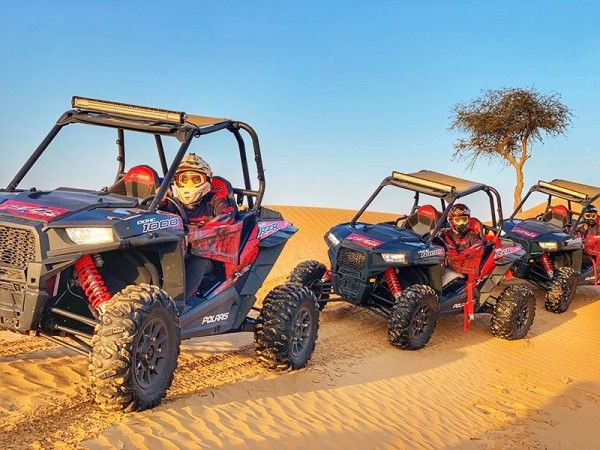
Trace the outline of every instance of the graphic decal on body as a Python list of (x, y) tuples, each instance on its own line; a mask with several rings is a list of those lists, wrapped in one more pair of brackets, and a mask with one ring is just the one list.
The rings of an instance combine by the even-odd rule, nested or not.
[(533, 238), (538, 237), (539, 233), (521, 228), (518, 225), (510, 230), (515, 233), (529, 238)]
[(66, 209), (41, 205), (32, 203), (13, 200), (8, 200), (0, 205), (0, 212), (13, 215), (35, 219), (48, 221), (56, 218), (68, 212), (68, 210)]
[(171, 218), (160, 220), (155, 219), (157, 218), (149, 218), (140, 220), (135, 223), (138, 225), (143, 225), (143, 233), (154, 231), (170, 228), (180, 229), (182, 226), (182, 220), (178, 217), (171, 217)]
[(377, 247), (383, 243), (383, 241), (378, 240), (364, 236), (356, 233), (352, 233), (345, 238), (345, 239), (355, 243), (360, 246), (371, 249)]

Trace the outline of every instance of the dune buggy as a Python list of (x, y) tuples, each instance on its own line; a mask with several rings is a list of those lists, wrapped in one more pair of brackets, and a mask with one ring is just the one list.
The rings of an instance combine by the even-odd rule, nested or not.
[[(551, 182), (540, 181), (530, 189), (508, 220), (503, 223), (503, 235), (518, 243), (525, 249), (526, 253), (515, 265), (513, 272), (515, 276), (527, 280), (546, 291), (545, 309), (555, 313), (562, 313), (568, 310), (578, 284), (597, 284), (598, 280), (597, 267), (600, 262), (598, 255), (600, 248), (594, 238), (585, 243), (574, 233), (582, 218), (581, 210), (600, 198), (600, 187), (592, 186), (554, 178)], [(517, 215), (522, 212), (524, 205), (534, 193), (540, 193), (547, 197), (546, 205), (543, 212), (532, 217), (517, 219)]]
[[(420, 349), (430, 340), (439, 316), (463, 313), (465, 331), (475, 313), (492, 313), (492, 334), (507, 339), (519, 339), (526, 335), (533, 321), (535, 312), (535, 299), (532, 291), (521, 286), (509, 286), (497, 293), (495, 289), (506, 277), (515, 261), (525, 253), (511, 241), (499, 237), (502, 214), (500, 198), (496, 190), (489, 186), (430, 171), (421, 171), (409, 174), (395, 172), (384, 180), (350, 222), (334, 226), (324, 237), (329, 249), (330, 269), (316, 261), (303, 261), (290, 274), (288, 281), (306, 286), (313, 290), (321, 306), (331, 301), (340, 300), (368, 308), (384, 316), (388, 321), (388, 337), (392, 344), (405, 349)], [(482, 250), (471, 249), (455, 258), (448, 258), (447, 263), (457, 276), (444, 276), (453, 272), (445, 271), (445, 249), (438, 240), (438, 232), (447, 225), (447, 216), (451, 207), (457, 200), (480, 191), (485, 193), (489, 199), (492, 221), (491, 226), (485, 226), (473, 218), (470, 226), (485, 236), (486, 244)], [(360, 217), (382, 190), (388, 186), (406, 189), (414, 192), (414, 203), (410, 214), (392, 222), (372, 224), (359, 221)], [(433, 205), (420, 205), (421, 194), (440, 199), (440, 213)]]
[[(297, 229), (276, 212), (260, 206), (266, 188), (258, 136), (250, 126), (240, 121), (189, 115), (184, 113), (99, 100), (73, 97), (72, 109), (63, 115), (0, 196), (0, 328), (40, 336), (89, 357), (89, 377), (93, 396), (100, 406), (109, 410), (140, 410), (158, 405), (172, 382), (177, 363), (181, 339), (242, 331), (254, 332), (257, 357), (270, 368), (295, 369), (308, 364), (317, 337), (318, 309), (313, 292), (294, 283), (276, 287), (266, 296), (261, 310), (255, 308), (256, 294), (285, 245)], [(170, 201), (177, 209), (182, 207), (166, 194), (177, 168), (194, 138), (224, 130), (230, 132), (237, 142), (245, 187), (235, 188), (221, 176), (212, 178), (212, 192), (230, 199), (236, 210), (233, 223), (210, 222), (198, 230), (185, 222), (186, 213), (174, 214), (160, 210), (162, 201)], [(21, 181), (63, 127), (73, 124), (86, 124), (116, 129), (118, 166), (115, 183), (98, 191), (61, 187), (54, 190), (16, 189)], [(125, 169), (125, 132), (147, 133), (154, 137), (162, 171), (162, 178), (148, 164)], [(214, 261), (215, 270), (204, 278), (198, 292), (186, 299), (185, 258), (188, 251)], [(258, 188), (253, 190), (242, 131), (250, 137), (258, 176)], [(169, 166), (162, 143), (164, 137), (178, 139), (180, 146)]]

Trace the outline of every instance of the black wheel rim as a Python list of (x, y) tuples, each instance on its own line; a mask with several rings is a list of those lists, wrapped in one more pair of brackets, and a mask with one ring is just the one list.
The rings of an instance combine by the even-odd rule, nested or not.
[(135, 352), (134, 365), (133, 367), (136, 381), (143, 389), (150, 389), (160, 377), (165, 366), (163, 359), (167, 357), (168, 339), (167, 329), (163, 321), (158, 318), (152, 318), (144, 327), (141, 332), (139, 341)]
[(518, 309), (515, 319), (515, 331), (518, 333), (522, 332), (526, 327), (529, 318), (530, 312), (529, 305), (525, 304)]
[(411, 337), (416, 340), (421, 338), (425, 333), (430, 321), (430, 309), (426, 306), (421, 306), (414, 314), (410, 325), (410, 329)]
[(291, 347), (291, 352), (294, 357), (296, 357), (302, 354), (307, 346), (310, 336), (312, 319), (311, 319), (310, 313), (306, 308), (302, 308), (297, 311), (292, 324)]

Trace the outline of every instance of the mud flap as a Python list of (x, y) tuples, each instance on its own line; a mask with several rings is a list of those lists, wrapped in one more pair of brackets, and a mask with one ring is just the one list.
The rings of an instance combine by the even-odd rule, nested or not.
[(469, 277), (466, 285), (467, 293), (467, 300), (465, 303), (463, 310), (463, 326), (464, 332), (468, 332), (470, 327), (471, 320), (473, 320), (474, 316), (474, 291), (476, 283), (476, 279)]

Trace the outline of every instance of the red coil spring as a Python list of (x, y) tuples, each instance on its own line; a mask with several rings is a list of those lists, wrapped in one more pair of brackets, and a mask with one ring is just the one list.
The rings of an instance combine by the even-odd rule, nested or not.
[(394, 268), (390, 267), (384, 272), (384, 276), (389, 289), (394, 298), (397, 299), (400, 297), (402, 289), (396, 273)]
[(322, 279), (320, 280), (323, 282), (327, 282), (331, 281), (331, 272), (328, 268), (323, 275)]
[(89, 255), (83, 255), (75, 264), (75, 271), (79, 282), (93, 308), (96, 309), (103, 303), (111, 299), (111, 296), (102, 278), (97, 269), (92, 257)]
[(553, 277), (553, 263), (550, 257), (547, 253), (543, 253), (540, 258), (540, 261), (546, 273), (549, 277)]

